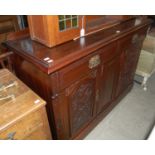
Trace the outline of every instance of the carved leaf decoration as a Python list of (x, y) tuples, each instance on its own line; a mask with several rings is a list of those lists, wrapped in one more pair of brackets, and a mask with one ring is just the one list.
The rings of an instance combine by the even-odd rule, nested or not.
[(71, 101), (70, 100), (71, 106), (70, 104), (71, 112), (71, 128), (72, 134), (75, 133), (82, 127), (90, 120), (92, 116), (92, 112), (94, 100), (94, 82), (92, 79), (90, 82), (90, 80), (85, 83), (83, 83), (75, 90), (70, 99)]

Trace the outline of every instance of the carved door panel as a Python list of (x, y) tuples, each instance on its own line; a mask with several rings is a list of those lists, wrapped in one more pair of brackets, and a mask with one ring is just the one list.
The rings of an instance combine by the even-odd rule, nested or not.
[(123, 91), (125, 89), (131, 84), (133, 83), (133, 80), (137, 64), (139, 58), (140, 52), (144, 38), (145, 38), (145, 34), (144, 32), (142, 33), (141, 31), (141, 34), (134, 34), (129, 36), (124, 39), (122, 39), (119, 43), (119, 47), (121, 51), (120, 66), (120, 72), (118, 84), (117, 95)]
[(98, 113), (104, 110), (111, 102), (114, 96), (115, 91), (118, 77), (119, 69), (119, 60), (120, 60), (119, 56), (118, 56), (114, 58), (110, 61), (102, 65), (101, 70), (100, 83), (99, 88), (98, 92), (99, 90), (99, 96), (97, 106), (97, 113)]
[(74, 86), (73, 87), (74, 90), (72, 91), (72, 87), (68, 88), (68, 92), (69, 91), (71, 90), (71, 92), (68, 93), (68, 97), (70, 105), (69, 106), (70, 121), (71, 133), (72, 135), (76, 134), (79, 130), (87, 124), (89, 123), (93, 116), (93, 111), (95, 103), (95, 80), (89, 77), (85, 79), (84, 79)]
[(78, 81), (75, 82), (68, 87), (63, 90), (59, 95), (57, 99), (53, 104), (54, 114), (57, 131), (57, 138), (60, 139), (69, 139), (73, 137), (83, 128), (91, 121), (94, 115), (94, 111), (96, 99), (96, 94), (97, 70), (93, 70), (90, 74), (87, 75)]

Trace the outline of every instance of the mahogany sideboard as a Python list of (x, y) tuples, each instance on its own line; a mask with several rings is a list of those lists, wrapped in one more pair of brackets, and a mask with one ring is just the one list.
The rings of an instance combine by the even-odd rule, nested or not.
[(10, 50), (14, 52), (14, 68), (17, 76), (22, 80), (37, 93), (47, 102), (47, 108), (48, 116), (52, 133), (54, 139), (81, 139), (89, 133), (112, 109), (132, 88), (134, 75), (142, 44), (148, 30), (151, 21), (145, 18), (135, 18), (119, 23), (112, 27), (75, 40), (69, 41), (61, 45), (50, 48), (31, 40), (29, 36), (22, 37), (11, 41), (7, 41), (5, 44)]

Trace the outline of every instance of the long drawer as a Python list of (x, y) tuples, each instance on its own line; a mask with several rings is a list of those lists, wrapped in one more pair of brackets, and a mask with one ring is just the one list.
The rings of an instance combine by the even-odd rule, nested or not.
[(59, 71), (59, 77), (60, 85), (60, 89), (63, 89), (70, 85), (72, 83), (78, 80), (88, 73), (92, 70), (94, 69), (103, 63), (105, 63), (110, 60), (118, 54), (117, 46), (116, 42), (115, 42), (111, 44), (106, 46), (105, 47), (98, 50), (84, 58), (66, 67), (65, 67)]

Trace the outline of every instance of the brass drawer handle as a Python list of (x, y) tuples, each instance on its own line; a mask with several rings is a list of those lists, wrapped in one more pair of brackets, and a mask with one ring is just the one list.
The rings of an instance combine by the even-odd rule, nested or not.
[(5, 86), (6, 85), (4, 85), (0, 87), (0, 91), (7, 91), (5, 90), (14, 86), (18, 87), (16, 86), (18, 85), (17, 81), (14, 81), (9, 84)]
[(1, 140), (15, 140), (14, 137), (16, 133), (17, 132), (12, 132), (8, 134), (6, 138), (2, 139), (0, 139)]
[(15, 95), (7, 95), (9, 96), (1, 97), (0, 96), (0, 101), (4, 100), (9, 99), (15, 100)]
[(90, 57), (89, 64), (89, 68), (91, 69), (98, 66), (101, 62), (100, 57), (99, 55), (97, 55), (93, 56), (91, 59)]

